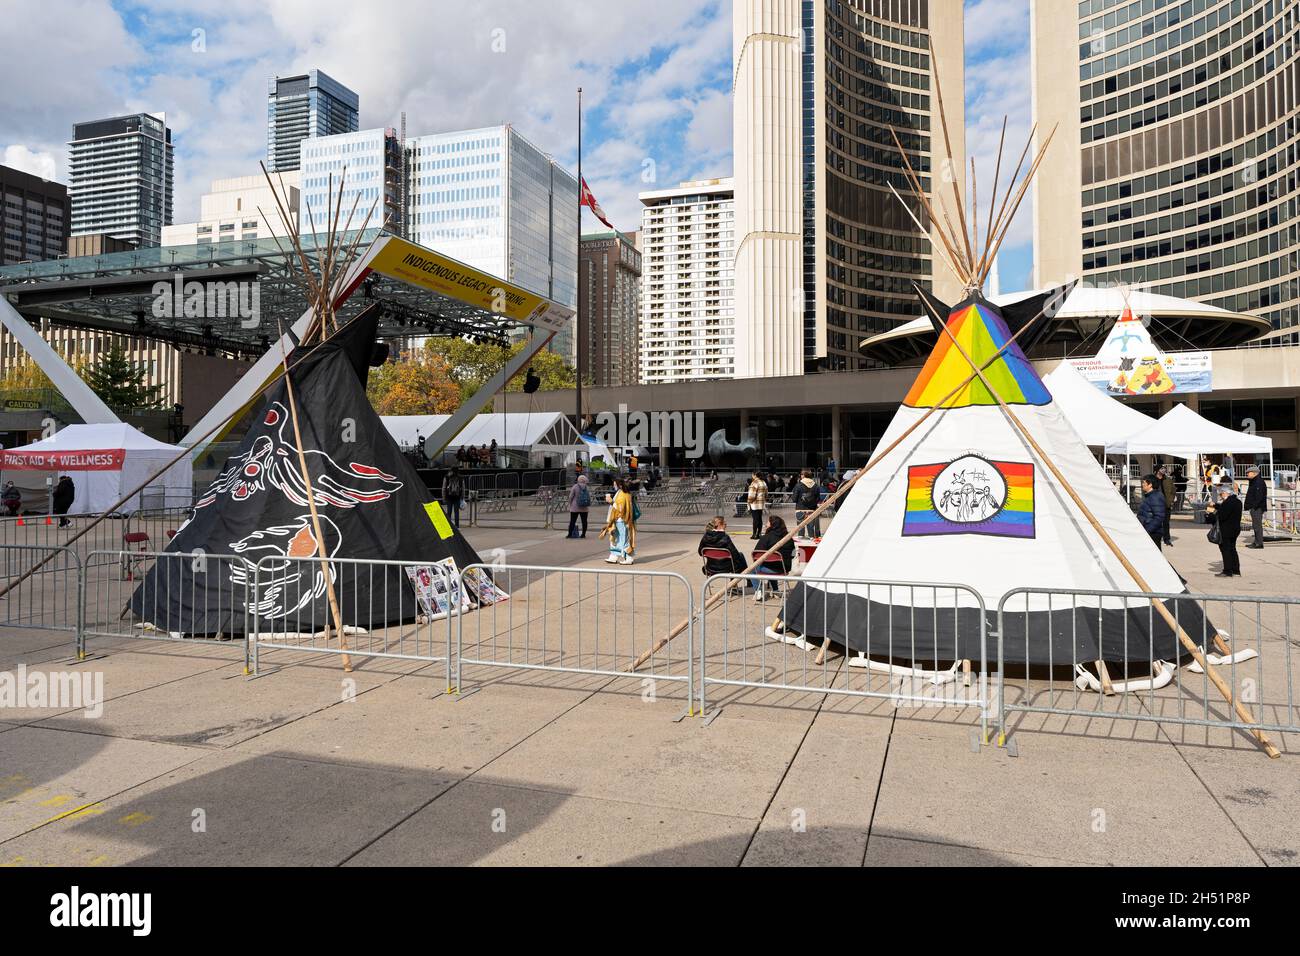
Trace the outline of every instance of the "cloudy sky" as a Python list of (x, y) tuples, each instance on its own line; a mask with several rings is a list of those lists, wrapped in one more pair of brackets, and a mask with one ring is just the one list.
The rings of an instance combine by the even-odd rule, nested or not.
[[(0, 22), (48, 23), (24, 44), (8, 44), (0, 65), (0, 87), (12, 92), (0, 117), (0, 163), (63, 180), (67, 143), (74, 122), (141, 110), (166, 113), (176, 150), (176, 222), (193, 220), (210, 179), (255, 173), (264, 152), (267, 78), (317, 67), (359, 92), (362, 128), (397, 125), (404, 109), (410, 135), (509, 122), (571, 169), (576, 159), (576, 87), (584, 87), (584, 174), (615, 226), (630, 230), (640, 221), (636, 192), (693, 178), (731, 175), (731, 0), (632, 0), (616, 3), (587, 0), (239, 0), (0, 0)], [(1019, 149), (1029, 128), (1028, 0), (966, 0), (968, 146), (990, 178), (1002, 117), (1009, 114), (1008, 141)], [(1026, 203), (1000, 264), (1003, 290), (1024, 288), (1029, 276), (1030, 211)]]

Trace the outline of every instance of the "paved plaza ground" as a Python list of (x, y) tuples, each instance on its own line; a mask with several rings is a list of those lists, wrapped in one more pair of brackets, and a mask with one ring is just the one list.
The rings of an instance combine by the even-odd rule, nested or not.
[[(449, 693), (445, 663), (358, 658), (355, 673), (342, 674), (337, 657), (265, 651), (261, 677), (245, 677), (241, 644), (164, 643), (103, 637), (89, 640), (95, 659), (73, 666), (102, 672), (107, 701), (97, 719), (75, 711), (0, 709), (0, 865), (249, 864), (401, 864), (1294, 865), (1300, 862), (1300, 738), (1272, 733), (1284, 756), (1269, 761), (1244, 733), (1159, 723), (1017, 714), (1007, 748), (978, 745), (978, 708), (898, 707), (888, 701), (773, 689), (711, 687), (712, 720), (683, 718), (685, 647), (676, 642), (655, 663), (656, 681), (465, 665), (460, 695)], [(498, 607), (531, 620), (528, 649), (498, 644), (499, 626), (466, 638), (474, 659), (556, 660), (586, 654), (617, 671), (676, 620), (681, 607), (674, 580), (659, 579), (660, 591), (578, 590), (554, 577)], [(524, 515), (516, 526), (467, 529), (481, 554), (501, 547), (508, 563), (602, 568), (603, 542), (567, 540)], [(699, 592), (698, 531), (648, 523), (641, 533), (636, 571), (679, 572)], [(0, 671), (67, 669), (71, 642), (67, 632), (0, 627)], [(1300, 575), (1300, 544), (1241, 551), (1244, 576), (1230, 582), (1240, 593), (1294, 595)], [(1216, 552), (1196, 525), (1176, 523), (1171, 560), (1196, 591), (1223, 593)], [(744, 598), (728, 625), (760, 641), (765, 610)], [(1289, 646), (1273, 620), (1264, 660), (1285, 669), (1300, 631), (1296, 620)], [(796, 670), (810, 655), (768, 640), (768, 650)], [(1268, 701), (1286, 700), (1274, 677)]]

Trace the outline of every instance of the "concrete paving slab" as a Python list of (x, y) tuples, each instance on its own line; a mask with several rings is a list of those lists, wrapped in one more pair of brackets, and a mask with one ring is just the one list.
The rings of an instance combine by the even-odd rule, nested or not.
[(561, 717), (489, 766), (490, 773), (542, 789), (683, 809), (704, 809), (758, 820), (803, 735), (803, 727), (740, 720), (720, 721), (706, 729), (690, 719), (675, 723), (665, 718), (663, 704), (646, 704), (641, 711), (599, 696)]
[(389, 770), (361, 765), (343, 766), (274, 755), (206, 751), (200, 760), (100, 803), (94, 816), (69, 818), (0, 845), (6, 859), (37, 865), (259, 865), (274, 866), (335, 865), (373, 840), (447, 788), (446, 776)]
[(460, 777), (475, 771), (588, 696), (581, 691), (495, 686), (461, 699), (441, 693), (441, 681), (416, 675), (402, 678), (359, 696), (351, 703), (325, 709), (234, 746), (236, 751), (252, 753), (271, 752), (339, 763), (369, 762)]
[(744, 859), (744, 865), (819, 865), (858, 866), (862, 863), (888, 740), (887, 724), (833, 715), (817, 716), (765, 814)]
[(349, 861), (349, 865), (455, 866), (460, 865), (735, 865), (742, 855), (754, 821), (721, 814), (596, 798), (559, 790), (538, 790), (508, 782), (470, 780), (458, 785)]
[(1194, 773), (1269, 866), (1300, 866), (1300, 828), (1295, 809), (1300, 800), (1300, 758), (1288, 754), (1277, 760), (1269, 760), (1257, 752), (1179, 746), (1179, 751)]
[(348, 673), (330, 669), (287, 668), (251, 681), (243, 675), (242, 663), (188, 677), (120, 698), (97, 720), (90, 723), (72, 715), (58, 716), (41, 721), (38, 725), (192, 746), (225, 747), (319, 710), (341, 703), (348, 694), (359, 693), (396, 678), (394, 674)]
[(1017, 758), (993, 747), (971, 752), (968, 735), (961, 728), (942, 725), (915, 726), (900, 722), (893, 733), (873, 826), (892, 836), (969, 846), (1000, 853), (1026, 853), (1121, 865), (1260, 865), (1260, 859), (1174, 749), (1166, 743), (1130, 744), (1120, 753), (1113, 742), (1060, 735), (1019, 735)]
[(873, 832), (866, 853), (864, 865), (870, 867), (897, 866), (993, 867), (1010, 866), (1096, 866), (1096, 863), (1030, 854), (1005, 852), (908, 838), (896, 838)]
[[(57, 819), (99, 813), (97, 802), (197, 759), (203, 752), (187, 747), (26, 726), (0, 734), (0, 840), (6, 840)], [(8, 859), (6, 847), (0, 845), (0, 862)]]

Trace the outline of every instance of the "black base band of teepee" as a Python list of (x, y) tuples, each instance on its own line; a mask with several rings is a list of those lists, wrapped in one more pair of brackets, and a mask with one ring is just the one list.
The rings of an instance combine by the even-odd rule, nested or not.
[[(873, 600), (841, 590), (826, 590), (799, 583), (791, 589), (784, 608), (784, 626), (816, 646), (826, 638), (853, 653), (930, 668), (960, 660), (987, 661), (990, 671), (997, 663), (996, 631), (998, 624), (996, 609), (988, 609), (986, 648), (980, 648), (980, 610), (972, 607), (930, 607)], [(1100, 660), (1141, 666), (1159, 660), (1184, 662), (1191, 659), (1174, 632), (1148, 602), (1127, 608), (1055, 607), (1051, 610), (1008, 611), (1002, 615), (1003, 660), (1009, 665), (1068, 666)], [(1216, 633), (1195, 597), (1164, 602), (1193, 642), (1205, 648)], [(894, 594), (907, 594), (906, 586), (895, 586)]]
[[(403, 455), (367, 399), (364, 387), (374, 350), (380, 310), (371, 307), (313, 350), (290, 371), (311, 487), (303, 481), (284, 380), (269, 391), (239, 449), (196, 504), (194, 516), (178, 532), (166, 550), (177, 558), (159, 558), (132, 596), (129, 607), (135, 618), (167, 631), (190, 635), (237, 635), (254, 626), (260, 631), (315, 631), (333, 624), (326, 592), (333, 587), (344, 626), (371, 628), (415, 619), (420, 607), (403, 567), (331, 560), (327, 584), (307, 495), (315, 501), (327, 556), (364, 562), (397, 561), (426, 566), (452, 558), (459, 570), (481, 559), (459, 532), (446, 524), (439, 533), (424, 506), (434, 499), (409, 460)], [(249, 607), (255, 568), (261, 565), (257, 606)]]

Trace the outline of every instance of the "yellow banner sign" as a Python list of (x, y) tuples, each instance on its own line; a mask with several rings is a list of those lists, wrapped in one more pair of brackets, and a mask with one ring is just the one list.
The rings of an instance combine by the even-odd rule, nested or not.
[(528, 325), (540, 327), (548, 331), (558, 331), (574, 315), (573, 310), (484, 272), (397, 237), (389, 237), (368, 265), (371, 269), (384, 275)]

